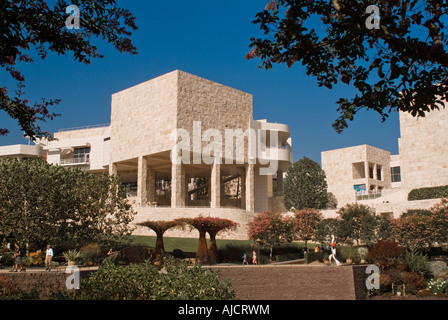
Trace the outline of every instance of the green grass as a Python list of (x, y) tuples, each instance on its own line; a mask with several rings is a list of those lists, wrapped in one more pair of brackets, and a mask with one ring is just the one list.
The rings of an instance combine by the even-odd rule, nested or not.
[[(197, 252), (198, 238), (178, 238), (164, 237), (164, 244), (166, 252), (171, 252), (175, 249), (179, 249), (185, 252)], [(226, 247), (226, 245), (235, 246), (235, 247), (240, 246), (242, 247), (247, 246), (254, 242), (247, 240), (225, 240), (217, 239), (217, 245), (218, 249), (222, 249)], [(142, 245), (151, 247), (155, 247), (156, 237), (148, 236), (132, 236), (134, 245)], [(303, 248), (303, 242), (294, 242), (291, 246), (296, 246), (299, 248)], [(313, 243), (308, 243), (308, 248), (312, 249), (314, 245)]]
[[(197, 238), (176, 238), (164, 237), (164, 244), (166, 252), (171, 252), (175, 249), (179, 249), (185, 252), (197, 252), (198, 240)], [(148, 236), (132, 236), (134, 245), (142, 245), (151, 247), (155, 247), (156, 237)], [(244, 240), (223, 240), (217, 239), (217, 245), (218, 249), (224, 248), (227, 245), (242, 246), (249, 245), (252, 241)]]

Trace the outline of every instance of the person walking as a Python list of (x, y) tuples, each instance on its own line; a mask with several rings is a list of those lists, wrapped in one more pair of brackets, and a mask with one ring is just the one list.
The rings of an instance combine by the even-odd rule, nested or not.
[(22, 272), (24, 271), (22, 262), (22, 258), (20, 246), (20, 242), (19, 241), (16, 241), (15, 245), (14, 243), (14, 264), (12, 269), (11, 272), (18, 272), (20, 266), (20, 271)]
[(246, 253), (243, 253), (243, 258), (242, 256), (243, 261), (243, 265), (248, 265), (247, 257)]
[(252, 256), (252, 263), (253, 265), (257, 265), (258, 264), (257, 262), (257, 258), (256, 253), (257, 252), (253, 251)]
[(47, 246), (46, 252), (45, 263), (46, 271), (51, 271), (51, 267), (52, 259), (54, 255), (54, 254), (53, 250), (49, 244)]

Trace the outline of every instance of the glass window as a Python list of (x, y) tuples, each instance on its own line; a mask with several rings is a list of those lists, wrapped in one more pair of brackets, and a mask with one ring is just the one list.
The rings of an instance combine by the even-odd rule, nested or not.
[(383, 181), (382, 180), (382, 166), (378, 165), (377, 166), (377, 180)]
[(74, 150), (74, 156), (73, 154), (74, 162), (75, 163), (84, 163), (89, 162), (89, 160), (90, 148), (78, 148)]
[(392, 167), (391, 170), (391, 182), (401, 182), (401, 168), (399, 167)]

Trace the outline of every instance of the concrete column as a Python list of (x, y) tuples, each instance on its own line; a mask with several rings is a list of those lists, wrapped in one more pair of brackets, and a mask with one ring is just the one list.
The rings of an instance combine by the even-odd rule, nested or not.
[(279, 195), (281, 191), (281, 193), (283, 193), (283, 171), (279, 170), (277, 172), (277, 182), (276, 191), (277, 191)]
[(245, 181), (246, 177), (245, 170), (244, 168), (241, 168), (240, 175), (241, 173), (241, 183), (240, 187), (241, 201), (241, 208), (244, 209), (246, 208), (246, 196), (245, 198), (246, 192), (246, 185)]
[(156, 189), (156, 181), (155, 172), (153, 168), (149, 166), (148, 165), (147, 172), (147, 198), (149, 203), (151, 203), (155, 201)]
[(220, 164), (213, 163), (211, 170), (210, 186), (212, 187), (210, 188), (211, 194), (210, 192), (211, 198), (211, 208), (219, 208), (221, 205), (221, 175)]
[(365, 173), (366, 189), (366, 195), (369, 191), (370, 187), (370, 179), (369, 168), (370, 170), (369, 162), (367, 161), (364, 162), (365, 169)]
[(186, 183), (185, 170), (182, 164), (173, 163), (172, 166), (171, 189), (171, 208), (185, 208), (186, 193), (186, 189), (185, 185)]
[(141, 206), (146, 206), (148, 201), (147, 184), (148, 180), (148, 176), (147, 161), (145, 157), (141, 156), (139, 156), (138, 161), (138, 167), (137, 188), (137, 197), (138, 201)]
[(112, 163), (110, 164), (109, 165), (109, 174), (112, 175), (116, 175), (118, 174), (117, 169), (117, 165), (116, 163)]
[(255, 211), (255, 198), (254, 200), (255, 192), (254, 184), (255, 182), (255, 168), (254, 164), (248, 164), (247, 166), (246, 164), (245, 181), (245, 188), (246, 208), (245, 206), (246, 211), (253, 212)]

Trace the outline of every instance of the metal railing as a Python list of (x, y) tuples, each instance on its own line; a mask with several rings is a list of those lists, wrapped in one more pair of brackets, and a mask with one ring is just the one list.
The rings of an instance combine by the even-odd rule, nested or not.
[(66, 159), (61, 159), (60, 162), (61, 165), (74, 165), (89, 164), (90, 162), (90, 154), (84, 154), (84, 155)]

